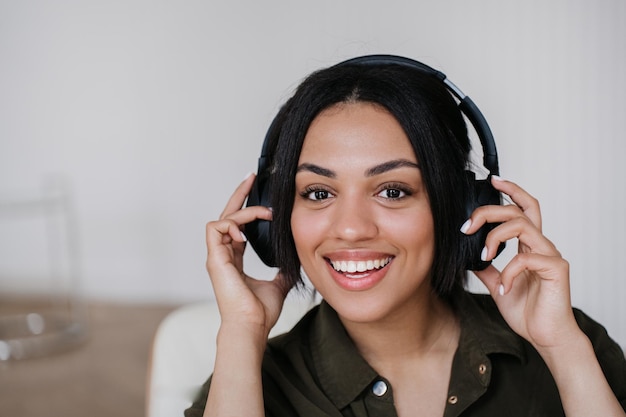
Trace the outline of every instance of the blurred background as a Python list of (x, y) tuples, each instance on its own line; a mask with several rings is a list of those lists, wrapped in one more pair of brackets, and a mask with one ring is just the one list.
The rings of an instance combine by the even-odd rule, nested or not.
[[(174, 306), (213, 298), (205, 268), (204, 223), (217, 217), (235, 186), (255, 167), (264, 134), (277, 110), (301, 79), (311, 71), (357, 55), (383, 53), (406, 55), (441, 70), (476, 102), (486, 117), (497, 139), (502, 177), (518, 182), (542, 202), (544, 231), (571, 263), (572, 302), (604, 325), (619, 344), (626, 345), (625, 273), (626, 267), (626, 176), (623, 171), (626, 146), (623, 129), (626, 101), (626, 6), (623, 0), (425, 1), (319, 0), (313, 3), (282, 0), (254, 1), (88, 0), (24, 1), (0, 0), (0, 294), (5, 303), (24, 295), (60, 294), (82, 305), (119, 335), (119, 325), (136, 325), (145, 335), (131, 363), (142, 363), (155, 325)], [(32, 373), (45, 362), (38, 360), (0, 366), (0, 391), (28, 392), (25, 366)], [(246, 254), (250, 274), (266, 278), (274, 275), (251, 253)], [(20, 415), (36, 415), (6, 397), (0, 399), (0, 414), (9, 409)], [(46, 209), (49, 195), (60, 196), (62, 209)], [(58, 216), (59, 232), (46, 223), (50, 216)], [(101, 360), (99, 355), (84, 360), (89, 363)]]

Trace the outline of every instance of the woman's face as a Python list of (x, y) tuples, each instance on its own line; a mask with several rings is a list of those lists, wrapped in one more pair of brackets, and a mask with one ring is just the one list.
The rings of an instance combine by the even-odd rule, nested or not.
[(429, 276), (434, 254), (434, 227), (429, 201), (415, 154), (405, 133), (394, 117), (380, 106), (359, 102), (339, 104), (323, 111), (312, 123), (305, 137), (296, 175), (296, 192), (291, 222), (296, 249), (305, 272), (315, 287), (344, 320), (359, 322), (371, 322), (397, 317), (418, 306), (422, 299), (433, 295)]

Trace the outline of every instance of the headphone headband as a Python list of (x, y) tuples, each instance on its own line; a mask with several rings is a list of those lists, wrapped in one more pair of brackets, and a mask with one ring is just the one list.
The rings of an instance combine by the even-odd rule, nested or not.
[(470, 97), (466, 95), (451, 81), (447, 77), (444, 73), (433, 68), (421, 62), (403, 56), (380, 54), (362, 56), (348, 59), (333, 66), (338, 67), (349, 65), (362, 65), (366, 66), (383, 65), (398, 65), (414, 69), (435, 77), (443, 83), (449, 92), (459, 100), (458, 108), (468, 119), (474, 128), (482, 145), (483, 153), (483, 164), (491, 175), (499, 175), (499, 166), (496, 146), (493, 135), (485, 118)]

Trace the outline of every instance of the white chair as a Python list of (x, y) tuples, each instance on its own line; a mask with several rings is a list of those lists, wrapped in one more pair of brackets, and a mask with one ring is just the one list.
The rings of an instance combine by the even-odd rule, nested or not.
[[(183, 306), (170, 313), (160, 324), (155, 335), (150, 359), (146, 398), (146, 417), (161, 417), (182, 416), (184, 410), (190, 406), (200, 387), (212, 372), (216, 347), (215, 339), (220, 323), (219, 311), (214, 300)], [(314, 304), (311, 300), (296, 297), (287, 299), (280, 317), (270, 336), (288, 331)]]

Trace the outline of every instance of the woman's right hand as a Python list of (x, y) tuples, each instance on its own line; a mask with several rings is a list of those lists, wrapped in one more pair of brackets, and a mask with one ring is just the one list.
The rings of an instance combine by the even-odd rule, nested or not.
[(259, 206), (242, 208), (256, 176), (251, 173), (236, 189), (226, 205), (218, 220), (209, 222), (206, 227), (207, 257), (206, 267), (212, 282), (220, 313), (222, 326), (250, 327), (255, 331), (261, 331), (266, 340), (271, 329), (277, 321), (285, 298), (290, 289), (280, 273), (271, 281), (258, 280), (246, 275), (243, 269), (243, 255), (246, 244), (246, 239), (241, 230), (242, 226), (256, 219), (272, 220), (272, 212), (268, 207)]

